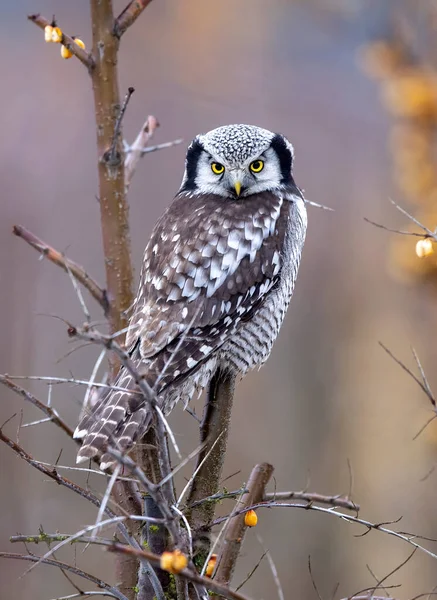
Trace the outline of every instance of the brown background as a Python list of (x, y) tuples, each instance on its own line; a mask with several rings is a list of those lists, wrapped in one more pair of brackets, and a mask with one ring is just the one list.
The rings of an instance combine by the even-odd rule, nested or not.
[[(147, 114), (156, 114), (162, 125), (155, 139), (156, 143), (184, 136), (186, 144), (147, 156), (136, 173), (130, 192), (133, 258), (137, 272), (153, 224), (169, 203), (181, 180), (185, 146), (196, 133), (230, 122), (249, 122), (286, 134), (294, 143), (297, 155), (295, 176), (308, 198), (336, 208), (334, 214), (311, 208), (308, 235), (297, 288), (286, 323), (267, 367), (247, 377), (238, 388), (225, 474), (242, 471), (226, 483), (227, 488), (238, 488), (257, 461), (274, 463), (277, 489), (302, 489), (310, 476), (309, 489), (323, 493), (349, 492), (348, 458), (353, 466), (355, 499), (362, 504), (362, 517), (381, 522), (404, 516), (397, 528), (435, 537), (435, 474), (421, 481), (435, 462), (435, 425), (414, 442), (412, 437), (431, 414), (426, 400), (411, 381), (377, 345), (380, 339), (412, 366), (409, 345), (415, 345), (433, 384), (435, 299), (429, 290), (403, 287), (390, 278), (385, 264), (390, 235), (365, 224), (363, 217), (401, 227), (403, 219), (389, 204), (389, 196), (401, 199), (390, 183), (390, 163), (386, 148), (387, 118), (379, 103), (376, 86), (356, 68), (356, 50), (378, 26), (382, 15), (373, 11), (371, 3), (226, 0), (216, 3), (199, 0), (155, 0), (124, 39), (120, 56), (120, 88), (136, 87), (125, 121), (125, 136), (132, 141)], [(10, 234), (13, 223), (21, 223), (83, 265), (101, 282), (103, 273), (97, 194), (95, 135), (90, 81), (78, 60), (61, 61), (58, 47), (44, 43), (42, 32), (26, 21), (25, 14), (38, 10), (49, 18), (54, 11), (63, 27), (90, 44), (89, 10), (87, 1), (22, 0), (2, 6), (0, 67), (1, 71), (0, 152), (1, 209), (0, 236), (0, 371), (19, 374), (89, 377), (99, 350), (87, 347), (60, 361), (71, 348), (63, 324), (54, 314), (80, 324), (83, 317), (68, 277)], [(366, 564), (381, 578), (412, 550), (406, 544), (377, 532), (356, 539), (363, 530), (327, 515), (293, 509), (260, 512), (260, 526), (249, 534), (234, 582), (239, 584), (262, 553), (256, 532), (272, 552), (287, 598), (315, 598), (306, 562), (311, 554), (314, 575), (322, 597), (328, 598), (339, 581), (338, 599), (374, 584)], [(8, 536), (16, 532), (34, 533), (42, 523), (46, 531), (72, 532), (95, 521), (95, 512), (83, 501), (40, 476), (4, 447), (0, 447), (0, 549), (9, 550)], [(40, 567), (19, 581), (26, 564), (0, 561), (0, 598), (41, 600), (75, 592), (61, 574), (48, 567)], [(40, 460), (54, 462), (63, 447), (61, 465), (74, 465), (75, 447), (54, 426), (44, 424), (21, 431), (20, 442)], [(404, 585), (391, 593), (403, 598), (430, 591), (437, 582), (434, 560), (420, 553), (388, 583)], [(84, 388), (55, 385), (52, 401), (68, 422), (74, 427)], [(99, 550), (77, 548), (77, 563), (113, 582), (112, 560)], [(259, 600), (277, 597), (268, 565), (265, 560), (243, 591)], [(170, 420), (185, 454), (198, 444), (193, 419), (178, 409)], [(0, 422), (22, 409), (20, 399), (0, 389)], [(29, 388), (45, 399), (47, 386), (29, 382)], [(25, 406), (25, 422), (40, 416)], [(14, 437), (19, 417), (5, 428)], [(93, 475), (90, 486), (100, 490), (102, 481)], [(71, 548), (57, 557), (74, 559)], [(94, 318), (102, 318), (91, 299)], [(114, 2), (118, 13), (125, 2)]]

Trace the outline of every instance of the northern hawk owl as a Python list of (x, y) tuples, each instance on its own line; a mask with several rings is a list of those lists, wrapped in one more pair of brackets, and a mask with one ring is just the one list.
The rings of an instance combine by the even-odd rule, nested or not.
[[(126, 347), (138, 370), (155, 392), (163, 412), (168, 415), (177, 402), (188, 403), (194, 393), (203, 389), (219, 368), (241, 376), (267, 359), (280, 329), (293, 292), (306, 232), (307, 218), (304, 198), (292, 177), (293, 147), (285, 137), (255, 126), (240, 124), (220, 127), (195, 138), (187, 150), (183, 180), (176, 197), (155, 226), (145, 252), (138, 289), (127, 334)], [(105, 451), (109, 445), (126, 451), (146, 433), (151, 421), (151, 415), (140, 394), (114, 389), (107, 393), (77, 427), (75, 437), (84, 439), (78, 454), (78, 463), (101, 454), (101, 469), (108, 468), (114, 461)], [(127, 370), (122, 367), (115, 383), (116, 388), (135, 389), (135, 384)]]

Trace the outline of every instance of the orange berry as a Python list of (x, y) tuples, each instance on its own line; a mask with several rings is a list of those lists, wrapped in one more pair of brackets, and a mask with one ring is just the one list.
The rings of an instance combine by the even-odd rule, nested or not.
[(160, 565), (161, 569), (166, 571), (171, 572), (172, 568), (173, 558), (173, 553), (167, 551), (162, 553), (160, 560)]
[(45, 41), (48, 42), (52, 42), (52, 38), (53, 26), (51, 25), (47, 25), (44, 29)]
[(73, 55), (73, 54), (66, 46), (62, 45), (61, 48), (61, 54), (62, 58), (67, 59), (71, 58)]
[(416, 247), (416, 253), (419, 258), (423, 258), (428, 256), (434, 253), (432, 240), (428, 238), (424, 239), (422, 239), (417, 242)]
[(85, 46), (84, 42), (80, 39), (76, 37), (73, 37), (74, 41), (81, 49), (85, 50)]
[(172, 574), (177, 574), (187, 567), (188, 563), (187, 557), (178, 549), (177, 549), (172, 552), (167, 551), (162, 554), (160, 560), (160, 565), (162, 569)]
[(208, 562), (205, 572), (206, 577), (211, 577), (214, 571), (216, 564), (217, 560), (217, 556), (216, 554), (212, 554), (210, 559)]
[(60, 43), (62, 39), (63, 35), (62, 30), (58, 27), (53, 27), (52, 30), (51, 41), (56, 43)]
[(254, 510), (250, 510), (245, 513), (245, 525), (249, 527), (253, 527), (257, 526), (258, 518), (255, 511)]

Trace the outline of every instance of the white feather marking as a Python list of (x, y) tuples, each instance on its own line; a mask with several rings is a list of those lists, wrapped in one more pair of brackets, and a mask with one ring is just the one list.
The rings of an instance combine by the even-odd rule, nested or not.
[(176, 301), (180, 299), (181, 295), (181, 291), (177, 286), (173, 286), (168, 296), (168, 300), (172, 301)]
[(88, 431), (86, 430), (88, 429), (79, 429), (79, 426), (77, 426), (73, 434), (73, 438), (76, 439), (80, 439), (84, 438)]
[(241, 233), (235, 230), (231, 231), (230, 232), (228, 238), (228, 246), (233, 249), (238, 250), (241, 240)]
[(211, 352), (213, 348), (210, 346), (206, 345), (202, 345), (199, 350), (205, 355), (206, 355)]
[(220, 278), (222, 271), (219, 258), (218, 257), (214, 257), (211, 261), (210, 272), (210, 279), (213, 280)]
[(189, 357), (186, 361), (188, 368), (192, 368), (196, 366), (198, 361), (194, 360), (193, 358)]
[(181, 314), (182, 314), (182, 318), (186, 318), (188, 314), (188, 308), (186, 307), (184, 307)]
[(194, 281), (194, 286), (197, 287), (206, 287), (208, 282), (207, 275), (204, 269), (199, 267), (196, 271), (196, 275)]

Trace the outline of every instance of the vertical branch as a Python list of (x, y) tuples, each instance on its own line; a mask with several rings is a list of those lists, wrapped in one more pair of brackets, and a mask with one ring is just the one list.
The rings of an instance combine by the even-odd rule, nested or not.
[(274, 470), (273, 466), (267, 463), (262, 463), (255, 466), (252, 471), (247, 484), (247, 491), (237, 502), (234, 510), (235, 516), (230, 518), (226, 526), (221, 553), (218, 559), (218, 564), (215, 575), (215, 580), (221, 583), (229, 584), (232, 576), (243, 541), (246, 529), (244, 513), (238, 514), (241, 510), (258, 503), (263, 500), (265, 492), (265, 488), (272, 475)]
[[(128, 217), (128, 207), (125, 192), (123, 153), (121, 143), (122, 135), (116, 136), (115, 128), (120, 109), (120, 100), (118, 84), (117, 59), (119, 40), (113, 33), (114, 21), (112, 0), (90, 0), (92, 26), (94, 65), (91, 75), (94, 98), (97, 140), (100, 213), (106, 275), (107, 293), (110, 306), (108, 317), (112, 334), (126, 327), (125, 311), (132, 305), (133, 296), (132, 292), (133, 276), (130, 252), (130, 241)], [(117, 579), (123, 582), (123, 587), (130, 600), (134, 599), (137, 582), (137, 560), (131, 556), (122, 556), (117, 560)], [(113, 492), (121, 507), (129, 514), (138, 514), (133, 487), (125, 482), (117, 482)], [(119, 367), (114, 360), (110, 365), (114, 375)]]
[[(235, 384), (235, 376), (231, 373), (218, 371), (211, 381), (208, 393), (208, 397), (200, 432), (200, 443), (205, 445), (199, 454), (197, 464), (199, 469), (190, 490), (187, 502), (189, 506), (200, 500), (217, 493), (219, 487), (226, 450)], [(188, 518), (190, 524), (196, 535), (196, 541), (200, 548), (199, 563), (203, 562), (208, 553), (210, 527), (214, 518), (215, 503), (206, 502), (197, 505), (190, 510)]]
[[(93, 52), (95, 59), (95, 66), (91, 73), (94, 97), (97, 138), (100, 211), (108, 297), (110, 304), (109, 319), (112, 333), (126, 327), (126, 320), (123, 315), (132, 303), (133, 296), (132, 291), (133, 276), (130, 253), (130, 240), (128, 218), (128, 206), (125, 194), (123, 150), (121, 144), (121, 138), (113, 140), (116, 121), (120, 110), (120, 99), (118, 85), (117, 66), (118, 38), (113, 34), (114, 20), (111, 0), (90, 0), (91, 9), (93, 44)], [(110, 151), (114, 140), (116, 153)]]
[[(148, 479), (156, 484), (160, 482), (163, 477), (161, 473), (157, 448), (158, 441), (154, 428), (150, 428), (145, 437), (135, 450), (135, 459), (138, 465), (140, 465)], [(141, 541), (142, 547), (146, 547), (153, 553), (159, 555), (167, 549), (169, 534), (167, 529), (164, 525), (150, 524), (146, 523), (142, 526)], [(137, 600), (147, 600), (150, 589), (150, 583), (147, 576), (144, 572), (142, 563), (140, 563), (138, 577), (138, 582), (139, 592)], [(144, 498), (144, 514), (149, 517), (162, 518), (164, 517), (158, 505), (149, 495)], [(156, 573), (164, 589), (167, 589), (170, 581), (168, 573), (162, 570), (157, 568)]]

